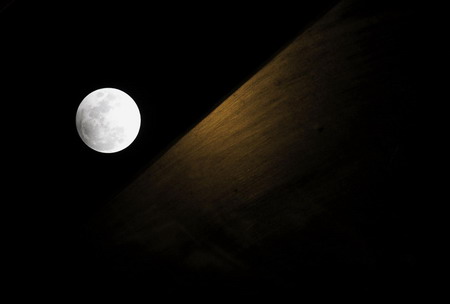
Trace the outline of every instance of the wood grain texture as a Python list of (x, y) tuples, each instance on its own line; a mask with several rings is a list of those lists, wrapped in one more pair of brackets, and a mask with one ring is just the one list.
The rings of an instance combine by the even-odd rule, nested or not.
[(267, 286), (281, 286), (285, 289), (310, 288), (318, 285), (365, 290), (372, 288), (390, 288), (389, 267), (396, 265), (398, 272), (408, 271), (415, 258), (411, 247), (401, 247), (398, 242), (409, 243), (414, 230), (408, 217), (413, 211), (400, 212), (410, 197), (402, 196), (406, 181), (397, 181), (405, 177), (406, 142), (414, 128), (409, 117), (416, 99), (410, 72), (406, 31), (412, 18), (411, 11), (398, 7), (347, 0), (341, 2), (302, 34), (175, 144), (93, 218), (86, 230), (103, 262), (102, 270), (139, 277), (139, 281), (160, 281), (162, 285), (198, 287), (262, 290)]

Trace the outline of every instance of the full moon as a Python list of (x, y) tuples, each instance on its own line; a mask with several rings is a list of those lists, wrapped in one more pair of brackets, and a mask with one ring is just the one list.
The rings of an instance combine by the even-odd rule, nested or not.
[(94, 91), (89, 94), (83, 99), (78, 108), (76, 115), (76, 127), (79, 135), (84, 143), (91, 148), (96, 151), (104, 153), (114, 153), (122, 150), (126, 148), (134, 141), (138, 134), (140, 128), (141, 118), (139, 110), (135, 102), (129, 95), (122, 91), (114, 88), (103, 88)]

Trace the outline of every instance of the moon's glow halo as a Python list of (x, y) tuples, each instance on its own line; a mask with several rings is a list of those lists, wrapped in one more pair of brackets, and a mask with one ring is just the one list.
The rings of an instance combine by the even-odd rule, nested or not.
[(86, 145), (96, 151), (104, 153), (112, 153), (120, 151), (128, 147), (134, 141), (138, 134), (140, 128), (141, 118), (139, 110), (135, 102), (129, 95), (122, 91), (114, 88), (104, 88), (93, 91), (83, 99), (78, 108), (76, 115), (76, 126), (79, 136)]

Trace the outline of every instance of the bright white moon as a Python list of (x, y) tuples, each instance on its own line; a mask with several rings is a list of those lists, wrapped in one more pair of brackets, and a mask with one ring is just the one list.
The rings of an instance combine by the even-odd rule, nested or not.
[(140, 128), (141, 119), (139, 110), (133, 99), (127, 94), (120, 90), (112, 88), (103, 88), (92, 92), (83, 99), (78, 108), (76, 115), (76, 127), (79, 135), (85, 144), (96, 151), (104, 153), (112, 153), (120, 151), (128, 147), (136, 138)]

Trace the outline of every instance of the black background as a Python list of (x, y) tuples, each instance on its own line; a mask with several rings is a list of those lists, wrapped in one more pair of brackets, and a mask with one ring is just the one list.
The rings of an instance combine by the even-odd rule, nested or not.
[[(2, 150), (4, 157), (4, 175), (7, 180), (3, 215), (9, 255), (7, 262), (11, 274), (9, 280), (15, 286), (41, 286), (48, 276), (52, 282), (59, 280), (77, 282), (90, 273), (75, 272), (80, 276), (68, 279), (65, 275), (82, 266), (91, 248), (84, 248), (81, 228), (91, 215), (146, 168), (262, 66), (280, 50), (337, 2), (333, 0), (260, 3), (254, 6), (226, 1), (204, 3), (182, 2), (108, 1), (24, 1), (16, 0), (0, 13), (1, 49), (2, 123), (5, 129)], [(104, 154), (93, 151), (80, 140), (75, 127), (75, 116), (78, 105), (87, 94), (101, 87), (115, 87), (128, 93), (136, 102), (141, 112), (142, 124), (137, 138), (130, 147), (118, 153)], [(417, 149), (407, 161), (416, 164), (416, 172), (425, 172), (427, 167), (419, 158), (427, 153), (425, 132), (413, 134), (418, 128), (411, 132), (411, 142), (417, 141)], [(413, 184), (422, 199), (427, 185), (417, 182)], [(420, 75), (422, 67), (417, 65), (416, 73)], [(424, 113), (422, 123), (428, 124)]]
[[(4, 158), (4, 174), (7, 178), (4, 209), (5, 236), (8, 240), (9, 266), (14, 286), (40, 286), (39, 282), (47, 278), (67, 280), (66, 274), (83, 265), (85, 256), (90, 254), (90, 248), (84, 248), (81, 228), (94, 212), (118, 192), (228, 96), (293, 39), (337, 2), (330, 0), (283, 3), (276, 1), (252, 5), (228, 1), (200, 2), (94, 1), (32, 1), (16, 0), (3, 3), (0, 15), (3, 124), (6, 131), (2, 147)], [(113, 87), (125, 91), (136, 101), (141, 113), (141, 128), (137, 138), (130, 147), (118, 153), (108, 154), (99, 153), (87, 147), (78, 136), (75, 124), (76, 110), (83, 98), (92, 91), (104, 87)]]
[[(17, 143), (13, 145), (14, 153), (23, 153), (27, 160), (24, 170), (34, 171), (33, 179), (42, 191), (41, 182), (46, 181), (48, 195), (61, 194), (76, 202), (71, 209), (82, 213), (112, 196), (181, 136), (189, 130), (303, 30), (337, 1), (303, 1), (289, 5), (278, 3), (269, 3), (256, 6), (244, 6), (238, 2), (190, 3), (122, 1), (48, 1), (37, 3), (30, 1), (15, 1), (2, 12), (1, 24), (3, 40), (2, 44), (3, 74), (7, 76), (3, 82), (6, 103), (16, 111), (11, 119), (19, 134), (12, 136)], [(136, 102), (141, 112), (142, 124), (138, 137), (129, 149), (113, 154), (104, 154), (93, 151), (83, 144), (78, 136), (74, 122), (76, 110), (82, 99), (92, 91), (104, 87), (113, 87), (126, 91)]]

